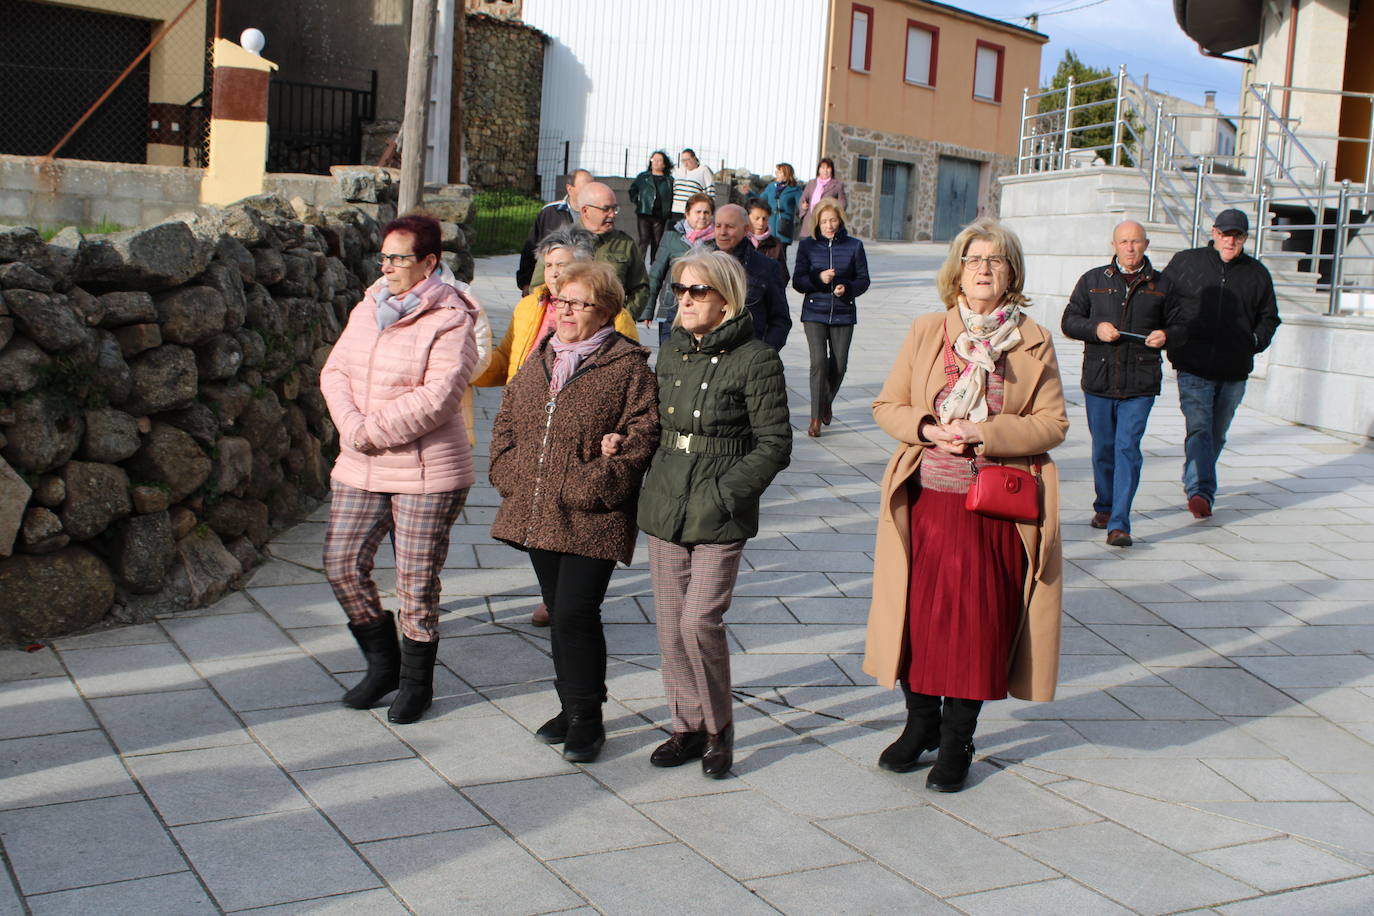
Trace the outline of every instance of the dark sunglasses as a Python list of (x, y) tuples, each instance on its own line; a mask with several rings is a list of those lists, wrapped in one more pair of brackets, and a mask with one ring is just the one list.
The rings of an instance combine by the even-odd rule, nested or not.
[(694, 284), (690, 286), (679, 283), (671, 283), (672, 294), (679, 299), (685, 293), (689, 294), (692, 300), (698, 302), (706, 301), (711, 292), (716, 291), (715, 287), (704, 284)]

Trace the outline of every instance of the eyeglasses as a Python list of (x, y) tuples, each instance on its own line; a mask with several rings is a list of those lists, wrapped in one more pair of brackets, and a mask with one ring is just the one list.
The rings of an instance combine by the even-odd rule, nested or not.
[(570, 309), (575, 312), (581, 312), (598, 307), (596, 303), (573, 299), (555, 297), (551, 297), (550, 302), (557, 309)]
[(964, 256), (960, 259), (966, 269), (979, 270), (983, 267), (984, 263), (988, 264), (989, 269), (995, 271), (1007, 267), (1009, 263), (1007, 257), (999, 255), (984, 256)]
[(589, 204), (583, 204), (583, 206), (598, 210), (606, 213), (617, 214), (620, 210), (619, 205), (602, 206), (588, 203)]
[(670, 287), (675, 298), (681, 298), (685, 292), (693, 301), (702, 302), (707, 300), (711, 292), (716, 291), (715, 287), (704, 284), (694, 284), (689, 286), (681, 283), (672, 283)]
[(376, 263), (380, 266), (390, 263), (393, 266), (402, 266), (406, 263), (407, 259), (419, 259), (419, 254), (379, 254), (376, 259)]

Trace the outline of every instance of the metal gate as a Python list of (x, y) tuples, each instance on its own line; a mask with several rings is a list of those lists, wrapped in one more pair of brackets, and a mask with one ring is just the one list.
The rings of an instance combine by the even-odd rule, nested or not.
[(908, 191), (910, 184), (911, 166), (907, 163), (884, 161), (882, 168), (882, 177), (879, 202), (879, 222), (876, 237), (880, 240), (903, 240), (905, 236)]
[(974, 220), (977, 215), (981, 162), (942, 156), (939, 160), (937, 184), (936, 209), (933, 231), (933, 240), (946, 241), (954, 238), (963, 227)]
[(377, 73), (373, 70), (369, 89), (357, 89), (273, 79), (269, 84), (269, 137), (267, 171), (272, 172), (290, 172), (328, 174), (331, 165), (357, 164), (361, 161), (363, 123), (374, 119), (377, 88)]

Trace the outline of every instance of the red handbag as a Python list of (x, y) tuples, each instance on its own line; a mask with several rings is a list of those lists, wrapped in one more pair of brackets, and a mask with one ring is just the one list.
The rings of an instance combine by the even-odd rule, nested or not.
[(1037, 522), (1040, 517), (1040, 464), (1037, 460), (1033, 465), (1035, 474), (1020, 469), (997, 464), (988, 464), (980, 469), (971, 458), (969, 459), (972, 479), (965, 501), (965, 509), (990, 517), (1017, 522)]

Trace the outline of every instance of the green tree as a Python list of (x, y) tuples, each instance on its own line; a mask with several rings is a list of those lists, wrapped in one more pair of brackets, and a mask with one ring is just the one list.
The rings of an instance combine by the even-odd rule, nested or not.
[[(1048, 86), (1041, 87), (1041, 93), (1050, 93), (1039, 100), (1038, 111), (1047, 113), (1036, 120), (1041, 134), (1062, 131), (1068, 81), (1072, 77), (1075, 85), (1072, 101), (1074, 108), (1071, 124), (1069, 148), (1086, 148), (1101, 147), (1097, 154), (1110, 163), (1113, 138), (1117, 86), (1114, 72), (1108, 69), (1092, 67), (1082, 62), (1073, 50), (1066, 50), (1064, 58), (1059, 64)], [(1133, 165), (1131, 151), (1135, 145), (1128, 130), (1122, 128), (1123, 149), (1122, 165)], [(1138, 131), (1134, 114), (1128, 108), (1123, 110), (1124, 118)], [(1087, 87), (1081, 85), (1105, 79)]]

